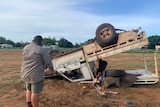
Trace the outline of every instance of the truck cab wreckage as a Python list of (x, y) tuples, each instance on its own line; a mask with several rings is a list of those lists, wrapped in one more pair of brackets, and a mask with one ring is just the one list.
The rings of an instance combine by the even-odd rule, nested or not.
[[(95, 78), (96, 71), (94, 68), (96, 64), (94, 63), (99, 59), (103, 59), (107, 57), (127, 51), (133, 49), (138, 48), (142, 48), (142, 47), (147, 45), (148, 44), (148, 40), (144, 31), (140, 32), (139, 33), (139, 29), (126, 31), (121, 29), (116, 29), (110, 24), (106, 23), (99, 25), (96, 31), (96, 36), (92, 42), (85, 45), (77, 49), (64, 52), (54, 53), (54, 51), (51, 52), (51, 55), (54, 68), (57, 73), (62, 76), (68, 80), (72, 82), (81, 82), (85, 81), (92, 80)], [(153, 84), (157, 83), (159, 79), (157, 65), (156, 52), (154, 57), (155, 61), (155, 73), (152, 73), (146, 69), (138, 70), (125, 70), (125, 72), (131, 74), (135, 74), (137, 78), (134, 82), (134, 84)], [(46, 77), (49, 76), (46, 73)]]

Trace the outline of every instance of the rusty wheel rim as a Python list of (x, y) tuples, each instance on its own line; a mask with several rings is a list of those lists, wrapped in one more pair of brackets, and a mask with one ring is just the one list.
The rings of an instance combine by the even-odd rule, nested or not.
[(100, 37), (104, 39), (106, 39), (110, 38), (110, 37), (112, 33), (110, 29), (109, 28), (105, 28), (101, 30), (100, 31)]

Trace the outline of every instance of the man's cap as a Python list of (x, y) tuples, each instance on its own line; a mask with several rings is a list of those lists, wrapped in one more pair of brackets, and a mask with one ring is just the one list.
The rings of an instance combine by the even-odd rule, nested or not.
[(42, 45), (41, 46), (43, 45), (41, 44), (43, 39), (42, 36), (38, 35), (34, 37), (33, 42), (34, 42), (38, 45)]

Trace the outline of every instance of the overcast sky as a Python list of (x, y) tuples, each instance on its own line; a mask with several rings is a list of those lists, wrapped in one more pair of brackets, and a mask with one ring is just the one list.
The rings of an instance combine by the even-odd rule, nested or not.
[(53, 38), (54, 37), (58, 40), (63, 37), (73, 43), (81, 43), (87, 40), (95, 37), (95, 33), (96, 29), (100, 24), (104, 23), (108, 23), (112, 24), (116, 28), (120, 28), (128, 30), (131, 29), (135, 29), (139, 27), (146, 31), (147, 36), (160, 35), (160, 0), (0, 0), (0, 36), (4, 37), (15, 42), (19, 42), (21, 41), (26, 42), (26, 41), (30, 42), (35, 35), (42, 35), (42, 37), (49, 37)]

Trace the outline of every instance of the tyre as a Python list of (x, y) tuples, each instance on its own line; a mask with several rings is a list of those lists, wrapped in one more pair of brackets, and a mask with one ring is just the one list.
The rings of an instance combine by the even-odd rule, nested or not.
[(105, 23), (103, 24), (101, 24), (101, 25), (97, 27), (96, 32), (96, 38), (95, 38), (98, 43), (103, 46), (105, 46), (112, 43), (114, 40), (115, 42), (116, 36), (115, 29), (111, 24)]
[(122, 77), (126, 75), (126, 74), (124, 70), (109, 70), (106, 72), (106, 76), (111, 77)]

